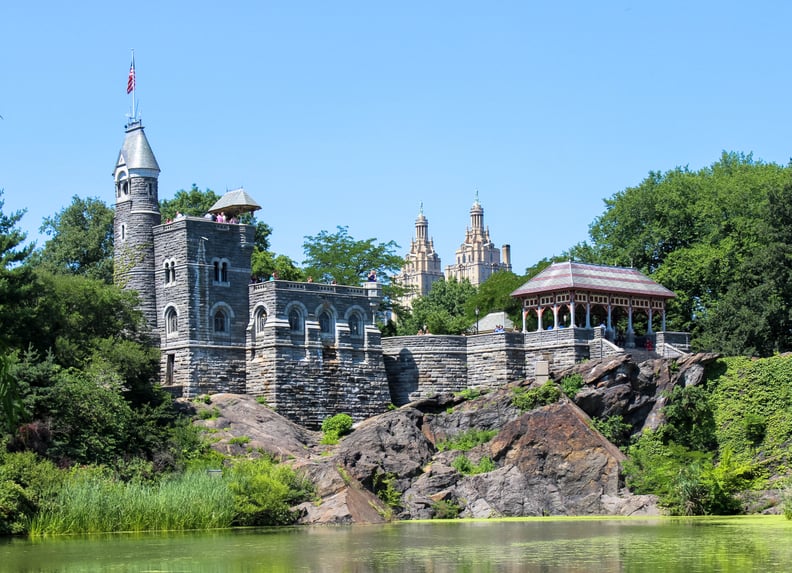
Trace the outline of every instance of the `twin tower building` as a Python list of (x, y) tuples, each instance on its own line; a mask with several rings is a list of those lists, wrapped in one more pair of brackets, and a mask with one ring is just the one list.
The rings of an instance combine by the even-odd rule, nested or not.
[[(352, 286), (283, 281), (251, 282), (251, 257), (254, 245), (255, 226), (187, 216), (163, 223), (159, 209), (158, 180), (160, 169), (139, 119), (128, 123), (124, 140), (115, 165), (114, 276), (116, 284), (139, 295), (139, 307), (161, 352), (161, 383), (173, 392), (187, 397), (216, 392), (246, 393), (261, 396), (281, 413), (309, 427), (317, 427), (326, 416), (347, 410), (358, 420), (385, 411), (392, 398), (384, 366), (382, 341), (374, 319), (381, 295), (380, 285), (374, 281)], [(446, 267), (445, 277), (469, 280), (474, 286), (486, 280), (494, 271), (510, 269), (509, 247), (495, 248), (483, 223), (483, 210), (477, 199), (470, 211), (471, 223), (453, 264)], [(416, 235), (398, 280), (415, 289), (410, 298), (428, 293), (432, 283), (442, 277), (439, 258), (428, 235), (428, 221), (422, 212), (416, 222)], [(233, 202), (239, 192), (230, 192), (220, 200), (226, 213), (243, 213), (250, 201)]]
[(446, 279), (467, 280), (476, 287), (484, 282), (495, 272), (505, 270), (511, 272), (510, 247), (507, 243), (498, 250), (491, 240), (489, 230), (483, 223), (484, 211), (477, 196), (470, 210), (470, 226), (467, 228), (464, 241), (455, 253), (455, 263), (447, 266), (444, 275), (441, 269), (441, 260), (434, 247), (433, 241), (428, 232), (428, 220), (421, 209), (415, 223), (415, 237), (411, 242), (410, 252), (405, 256), (405, 263), (395, 280), (408, 288), (408, 293), (402, 302), (409, 306), (415, 298), (428, 294), (433, 283), (445, 276)]

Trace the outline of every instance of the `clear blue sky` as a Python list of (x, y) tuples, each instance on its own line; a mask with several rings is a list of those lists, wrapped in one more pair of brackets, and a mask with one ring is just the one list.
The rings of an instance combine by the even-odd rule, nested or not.
[(160, 199), (192, 184), (222, 192), (242, 185), (263, 207), (258, 216), (273, 227), (272, 248), (301, 262), (303, 237), (346, 224), (352, 237), (395, 241), (407, 252), (421, 201), (444, 267), (463, 239), (476, 188), (495, 244), (510, 243), (516, 272), (587, 238), (588, 225), (603, 211), (603, 199), (640, 182), (652, 170), (666, 171), (682, 164), (697, 169), (715, 163), (723, 150), (750, 153), (763, 161), (787, 164), (791, 155), (792, 3), (779, 1), (535, 2), (514, 2), (327, 2), (5, 2), (0, 9), (0, 186), (4, 190), (5, 212), (27, 208), (22, 227), (41, 245), (37, 227), (78, 195), (113, 202), (112, 173), (131, 102), (125, 91), (131, 48), (135, 49), (138, 95), (145, 129), (161, 167)]

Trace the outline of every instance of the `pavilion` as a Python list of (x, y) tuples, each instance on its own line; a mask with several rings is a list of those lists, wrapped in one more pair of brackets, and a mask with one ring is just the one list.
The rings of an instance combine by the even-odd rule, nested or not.
[(615, 319), (617, 314), (626, 315), (628, 321), (623, 344), (629, 348), (635, 347), (635, 335), (633, 319), (636, 312), (643, 312), (647, 317), (646, 335), (653, 335), (653, 320), (656, 314), (661, 315), (661, 332), (666, 330), (666, 300), (676, 297), (674, 293), (633, 268), (606, 266), (568, 261), (554, 263), (512, 293), (514, 297), (521, 299), (523, 306), (523, 332), (526, 332), (526, 318), (531, 311), (536, 313), (539, 331), (543, 330), (543, 317), (546, 311), (552, 312), (552, 324), (546, 329), (555, 330), (570, 327), (592, 329), (592, 318), (596, 316), (603, 321), (606, 338), (616, 340)]

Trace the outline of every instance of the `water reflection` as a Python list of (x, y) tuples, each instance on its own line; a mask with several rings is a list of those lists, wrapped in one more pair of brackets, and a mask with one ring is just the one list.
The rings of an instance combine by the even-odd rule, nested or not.
[(34, 540), (15, 539), (0, 541), (0, 571), (37, 573), (110, 572), (280, 572), (392, 572), (403, 571), (433, 573), (458, 572), (610, 572), (677, 571), (687, 573), (718, 571), (783, 570), (792, 559), (792, 544), (788, 544), (792, 525), (781, 517), (681, 520), (565, 520), (469, 521), (389, 524), (374, 526), (338, 526), (241, 530), (213, 532), (62, 537)]

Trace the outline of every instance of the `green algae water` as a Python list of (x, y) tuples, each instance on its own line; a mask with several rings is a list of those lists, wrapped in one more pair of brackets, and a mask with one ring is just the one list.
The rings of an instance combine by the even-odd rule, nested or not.
[(408, 522), (383, 525), (334, 526), (233, 530), (193, 533), (147, 534), (76, 537), (65, 536), (36, 539), (5, 539), (0, 542), (0, 571), (40, 573), (107, 572), (297, 572), (498, 572), (735, 572), (792, 570), (792, 523), (777, 516), (679, 519), (547, 519), (487, 521)]

